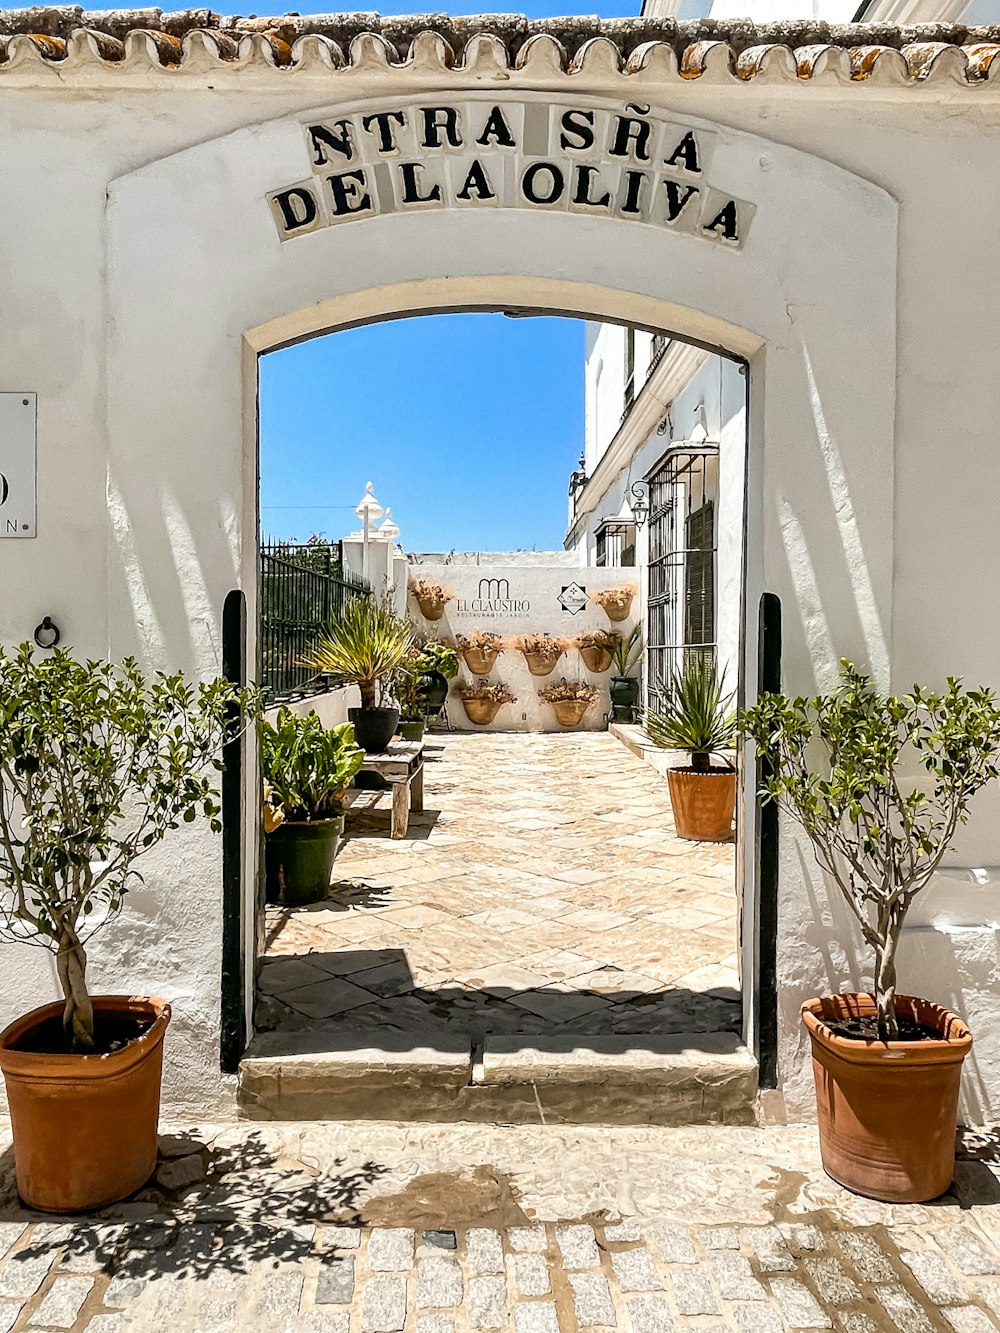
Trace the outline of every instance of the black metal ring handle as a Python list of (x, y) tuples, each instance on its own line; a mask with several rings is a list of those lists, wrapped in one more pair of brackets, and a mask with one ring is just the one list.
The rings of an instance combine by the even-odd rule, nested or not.
[(35, 628), (33, 636), (35, 642), (40, 648), (49, 649), (55, 647), (60, 641), (60, 631), (58, 627), (49, 616), (45, 616), (40, 624)]

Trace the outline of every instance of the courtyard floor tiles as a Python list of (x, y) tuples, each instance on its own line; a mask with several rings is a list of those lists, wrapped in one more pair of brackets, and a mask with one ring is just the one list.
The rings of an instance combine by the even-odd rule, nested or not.
[(588, 1032), (592, 1035), (738, 1029), (737, 920), (733, 846), (683, 842), (675, 836), (666, 782), (606, 732), (553, 735), (442, 733), (427, 737), (424, 813), (413, 814), (407, 839), (389, 839), (387, 796), (366, 792), (352, 809), (331, 892), (324, 903), (293, 911), (269, 907), (258, 1019), (261, 1027), (294, 1028), (334, 1024), (343, 1029), (386, 1028), (463, 1031), (476, 1041), (488, 1033)]

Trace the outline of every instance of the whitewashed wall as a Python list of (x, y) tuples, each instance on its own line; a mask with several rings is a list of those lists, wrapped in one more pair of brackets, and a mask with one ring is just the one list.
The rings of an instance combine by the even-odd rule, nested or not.
[[(50, 613), (78, 653), (122, 655), (207, 676), (219, 671), (222, 601), (234, 585), (256, 602), (256, 353), (333, 328), (401, 312), (470, 306), (571, 311), (602, 321), (624, 318), (726, 347), (751, 361), (747, 662), (755, 664), (757, 599), (768, 588), (784, 603), (784, 681), (797, 693), (826, 683), (838, 655), (849, 654), (900, 686), (953, 673), (1000, 685), (1000, 619), (988, 613), (980, 573), (996, 565), (995, 495), (1000, 491), (1000, 454), (993, 446), (1000, 391), (993, 360), (1000, 337), (1000, 275), (982, 259), (995, 248), (995, 165), (1000, 142), (994, 82), (969, 85), (957, 73), (909, 83), (888, 64), (866, 84), (831, 71), (803, 81), (777, 61), (749, 82), (733, 77), (724, 61), (696, 79), (679, 78), (663, 65), (625, 76), (599, 42), (571, 76), (542, 47), (496, 82), (492, 65), (448, 68), (429, 45), (403, 66), (390, 66), (369, 46), (361, 69), (333, 70), (323, 58), (283, 71), (262, 57), (219, 64), (203, 46), (183, 68), (162, 71), (143, 56), (107, 67), (84, 53), (71, 71), (25, 55), (1, 68), (6, 121), (0, 163), (8, 188), (0, 203), (5, 318), (0, 329), (3, 389), (38, 392), (38, 538), (0, 542), (0, 641), (17, 642)], [(714, 173), (758, 211), (741, 251), (643, 225), (565, 212), (450, 207), (347, 223), (280, 244), (264, 197), (305, 173), (302, 120), (458, 94), (466, 98), (574, 99), (612, 110), (635, 98), (714, 133)], [(164, 1104), (173, 1112), (226, 1106), (227, 1085), (218, 1072), (222, 845), (203, 829), (180, 833), (146, 864), (147, 881), (125, 919), (92, 946), (95, 985), (165, 994), (175, 1003)], [(941, 916), (903, 942), (904, 981), (967, 1012), (980, 1038), (967, 1071), (968, 1105), (989, 1117), (1000, 1112), (1000, 958), (992, 885), (971, 889), (962, 929)], [(797, 1012), (804, 997), (862, 976), (858, 947), (787, 828), (781, 841), (780, 1068), (790, 1113), (812, 1114), (808, 1065)], [(0, 957), (0, 1020), (56, 994), (52, 970), (37, 952), (5, 946)], [(952, 858), (956, 866), (1000, 866), (1000, 804), (994, 791), (982, 799)], [(745, 975), (754, 975), (753, 862), (746, 859)]]
[[(587, 599), (581, 609), (574, 609), (579, 598), (569, 596), (570, 610), (559, 604), (567, 589), (579, 589), (584, 600), (595, 591), (636, 582), (634, 570), (612, 568), (584, 569), (562, 563), (549, 565), (540, 563), (490, 564), (485, 553), (480, 563), (434, 565), (425, 561), (411, 567), (414, 575), (440, 583), (453, 594), (440, 621), (425, 621), (411, 592), (408, 613), (430, 638), (454, 643), (455, 635), (486, 629), (510, 638), (536, 631), (567, 639), (589, 630), (616, 630), (628, 633), (638, 613), (638, 590), (628, 622), (613, 624), (601, 607)], [(608, 686), (612, 672), (594, 673), (587, 670), (576, 648), (569, 648), (546, 678), (532, 675), (521, 652), (508, 645), (488, 678), (491, 684), (506, 684), (516, 696), (515, 702), (503, 705), (494, 721), (485, 727), (470, 722), (457, 694), (457, 684), (475, 682), (463, 659), (459, 680), (453, 683), (448, 700), (448, 720), (453, 727), (465, 730), (545, 732), (567, 730), (558, 723), (550, 705), (538, 698), (538, 691), (563, 679), (590, 683), (600, 691), (599, 698), (591, 705), (577, 730), (604, 730), (610, 710)]]

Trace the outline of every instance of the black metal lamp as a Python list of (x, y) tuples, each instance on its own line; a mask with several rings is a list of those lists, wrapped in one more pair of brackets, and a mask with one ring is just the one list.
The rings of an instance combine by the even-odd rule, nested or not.
[(640, 481), (633, 484), (630, 489), (629, 506), (637, 529), (642, 529), (645, 524), (649, 512), (648, 495), (649, 488), (648, 483)]

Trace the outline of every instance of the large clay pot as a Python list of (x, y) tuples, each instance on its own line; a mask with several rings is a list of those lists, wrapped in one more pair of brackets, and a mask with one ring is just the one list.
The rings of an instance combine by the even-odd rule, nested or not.
[(562, 656), (561, 652), (555, 656), (524, 651), (523, 654), (531, 674), (537, 676), (546, 676), (551, 674)]
[(498, 647), (494, 649), (465, 649), (463, 655), (467, 668), (473, 675), (483, 677), (490, 674), (502, 649)]
[(557, 720), (562, 726), (571, 727), (579, 725), (590, 705), (590, 701), (582, 700), (562, 700), (551, 703)]
[(617, 623), (628, 619), (630, 612), (634, 594), (630, 593), (620, 599), (600, 604), (610, 620)]
[(352, 708), (348, 710), (348, 720), (354, 724), (357, 744), (367, 753), (380, 753), (384, 752), (395, 734), (400, 720), (400, 713), (398, 708)]
[(478, 725), (487, 725), (494, 720), (502, 704), (492, 699), (482, 699), (471, 698), (462, 700), (468, 719)]
[(610, 669), (612, 662), (612, 655), (610, 650), (601, 646), (592, 645), (578, 649), (587, 669), (595, 673), (603, 673)]
[(285, 822), (265, 838), (265, 886), (267, 902), (286, 906), (301, 906), (321, 901), (326, 897), (332, 878), (332, 869), (344, 828), (344, 816), (307, 822)]
[(896, 995), (894, 1009), (941, 1033), (940, 1041), (857, 1041), (837, 1035), (822, 1021), (876, 1013), (875, 1001), (870, 995), (849, 994), (811, 999), (802, 1006), (802, 1016), (811, 1039), (822, 1161), (828, 1175), (854, 1192), (891, 1203), (924, 1202), (944, 1194), (953, 1180), (958, 1099), (962, 1063), (973, 1042), (967, 1025), (953, 1013), (922, 999)]
[(119, 1201), (143, 1186), (155, 1171), (163, 1041), (172, 1010), (163, 999), (122, 996), (95, 996), (93, 1002), (96, 1014), (149, 1021), (148, 1031), (122, 1049), (104, 1055), (46, 1054), (23, 1048), (43, 1023), (61, 1023), (63, 1003), (51, 1003), (22, 1016), (0, 1033), (0, 1066), (5, 1078), (12, 1122), (18, 1192), (26, 1205), (45, 1212), (82, 1213)]
[(691, 767), (671, 767), (666, 771), (677, 836), (687, 840), (724, 842), (731, 840), (736, 794), (736, 775), (733, 770), (718, 768), (702, 770)]

